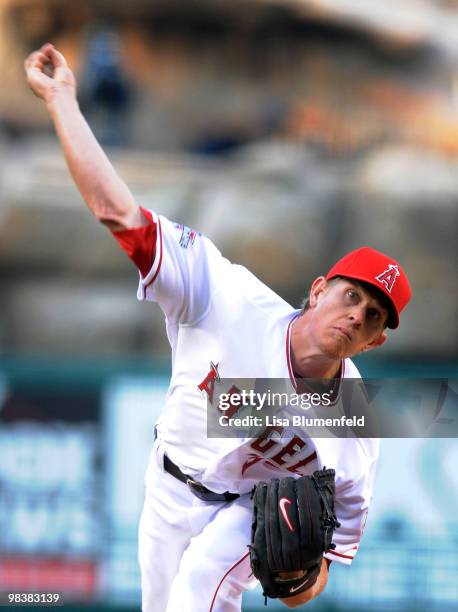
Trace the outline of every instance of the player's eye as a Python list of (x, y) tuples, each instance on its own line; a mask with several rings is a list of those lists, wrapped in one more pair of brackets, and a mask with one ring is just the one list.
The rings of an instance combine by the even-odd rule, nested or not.
[(355, 301), (358, 297), (358, 295), (356, 291), (352, 289), (348, 289), (346, 292), (347, 297), (351, 299), (349, 300)]
[(378, 321), (380, 319), (381, 315), (380, 311), (377, 311), (379, 310), (373, 308), (369, 308), (367, 312), (368, 316), (368, 318), (374, 321)]

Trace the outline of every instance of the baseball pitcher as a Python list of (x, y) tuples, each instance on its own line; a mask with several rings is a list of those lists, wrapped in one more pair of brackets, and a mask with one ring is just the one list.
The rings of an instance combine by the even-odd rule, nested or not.
[(228, 378), (285, 379), (293, 391), (302, 392), (304, 379), (316, 379), (337, 398), (341, 379), (360, 377), (350, 357), (380, 346), (387, 340), (386, 328), (398, 328), (400, 313), (410, 299), (410, 284), (399, 262), (367, 246), (345, 255), (328, 273), (313, 280), (305, 307), (295, 310), (242, 266), (231, 264), (206, 237), (139, 205), (107, 159), (78, 108), (75, 79), (62, 54), (49, 43), (28, 57), (25, 64), (29, 86), (46, 105), (56, 129), (69, 168), (80, 193), (97, 220), (107, 226), (139, 271), (138, 299), (156, 302), (164, 312), (172, 356), (172, 377), (164, 408), (156, 427), (156, 436), (146, 476), (146, 494), (139, 532), (139, 555), (142, 577), (142, 604), (144, 612), (235, 612), (241, 609), (242, 593), (260, 582), (265, 596), (280, 599), (291, 609), (306, 603), (321, 593), (326, 586), (331, 561), (350, 565), (357, 552), (371, 498), (379, 441), (367, 438), (315, 438), (297, 432), (285, 439), (280, 430), (254, 438), (209, 438), (206, 434), (207, 406), (215, 401), (215, 387)]

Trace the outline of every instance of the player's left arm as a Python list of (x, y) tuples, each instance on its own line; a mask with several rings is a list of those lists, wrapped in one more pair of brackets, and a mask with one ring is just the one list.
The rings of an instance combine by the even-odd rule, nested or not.
[[(310, 588), (297, 595), (291, 597), (280, 599), (288, 608), (295, 608), (304, 605), (319, 595), (324, 589), (328, 581), (329, 569), (330, 561), (323, 558), (321, 564), (321, 569), (316, 581)], [(292, 572), (286, 575), (282, 577), (288, 578), (295, 577)]]

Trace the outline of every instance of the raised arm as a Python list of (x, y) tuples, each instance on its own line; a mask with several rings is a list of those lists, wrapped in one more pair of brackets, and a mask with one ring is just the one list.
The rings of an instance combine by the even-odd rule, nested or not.
[(63, 55), (49, 43), (29, 55), (25, 62), (25, 67), (28, 83), (34, 93), (45, 102), (63, 149), (67, 164), (77, 187), (89, 208), (98, 220), (114, 231), (144, 226), (146, 222), (128, 187), (115, 171), (111, 163), (100, 146), (86, 121), (80, 111), (76, 96), (76, 80)]

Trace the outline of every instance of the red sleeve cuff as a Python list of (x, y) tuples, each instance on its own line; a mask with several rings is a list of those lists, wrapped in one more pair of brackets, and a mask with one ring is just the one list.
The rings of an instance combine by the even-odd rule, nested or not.
[(152, 266), (155, 257), (157, 238), (157, 225), (154, 221), (152, 215), (148, 210), (141, 208), (141, 212), (148, 222), (146, 226), (121, 231), (111, 232), (123, 250), (124, 250), (140, 271), (142, 277), (146, 277)]

